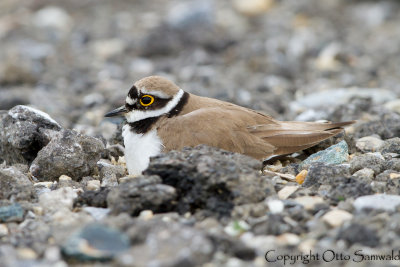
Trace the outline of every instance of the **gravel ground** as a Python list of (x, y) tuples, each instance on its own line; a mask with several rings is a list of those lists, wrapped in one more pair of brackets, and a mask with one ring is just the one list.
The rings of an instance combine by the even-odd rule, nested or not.
[[(98, 1), (1, 0), (0, 8), (0, 266), (208, 266), (317, 266), (329, 262), (331, 266), (398, 266), (400, 261), (400, 113), (400, 1), (295, 0), (173, 1)], [(152, 74), (165, 75), (191, 93), (218, 98), (265, 112), (281, 120), (358, 120), (344, 134), (288, 158), (264, 164), (248, 157), (204, 146), (176, 151), (155, 157), (143, 175), (135, 178), (127, 176), (120, 136), (120, 121), (102, 118), (106, 112), (121, 105), (133, 81)]]

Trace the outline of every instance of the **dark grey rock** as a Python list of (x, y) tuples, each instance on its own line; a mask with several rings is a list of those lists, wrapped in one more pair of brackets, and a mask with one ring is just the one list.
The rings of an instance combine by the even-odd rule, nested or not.
[(164, 222), (158, 219), (147, 221), (137, 220), (135, 224), (128, 229), (128, 233), (131, 239), (133, 246), (131, 249), (119, 257), (118, 261), (118, 265), (127, 266), (162, 266), (166, 267), (179, 266), (200, 266), (210, 260), (215, 251), (213, 243), (207, 235), (201, 231), (175, 222)]
[(25, 200), (29, 201), (36, 198), (35, 190), (33, 185), (29, 178), (19, 170), (13, 166), (9, 167), (0, 168), (0, 199), (7, 199), (13, 201), (18, 201)]
[(385, 164), (384, 159), (383, 159), (377, 155), (371, 154), (362, 154), (364, 155), (355, 156), (350, 162), (350, 169), (351, 173), (353, 173), (366, 167), (367, 167), (373, 170), (376, 175), (383, 171), (384, 165)]
[(161, 183), (160, 177), (156, 176), (140, 176), (126, 182), (111, 190), (107, 197), (107, 203), (113, 214), (124, 212), (126, 212), (132, 215), (138, 215), (143, 210), (149, 209), (155, 212), (164, 212), (171, 211), (175, 205), (174, 202), (177, 196), (175, 188)]
[(79, 180), (85, 176), (91, 175), (94, 171), (98, 160), (99, 160), (104, 147), (103, 143), (99, 140), (95, 138), (79, 134), (70, 130), (62, 130), (59, 134), (50, 141), (50, 143), (39, 152), (36, 158), (32, 163), (30, 170), (33, 176), (40, 180), (56, 180), (63, 174), (69, 176), (74, 180)]
[(376, 119), (359, 124), (356, 128), (354, 134), (355, 138), (359, 138), (376, 134), (380, 136), (383, 140), (400, 136), (400, 114), (393, 112), (380, 112), (378, 115), (379, 119)]
[(181, 152), (173, 151), (158, 156), (152, 159), (148, 168), (144, 173), (148, 175), (159, 175), (164, 183), (172, 186), (176, 188), (178, 197), (177, 210), (180, 213), (190, 212), (194, 213), (199, 210), (202, 210), (223, 216), (229, 216), (234, 205), (239, 205), (260, 202), (268, 196), (275, 194), (274, 188), (269, 178), (260, 176), (259, 172), (262, 166), (261, 162), (246, 156), (229, 152), (214, 148), (202, 145), (194, 148), (185, 148)]
[(395, 137), (384, 141), (384, 144), (382, 148), (381, 147), (381, 152), (382, 154), (391, 153), (395, 153), (400, 154), (400, 139), (399, 137)]
[(314, 185), (329, 184), (332, 179), (343, 177), (350, 177), (350, 171), (348, 165), (338, 165), (334, 166), (330, 165), (326, 165), (322, 163), (313, 163), (310, 167), (305, 180), (303, 184), (304, 187), (309, 187)]
[(81, 194), (77, 196), (79, 197), (74, 201), (74, 206), (80, 207), (83, 206), (90, 206), (95, 207), (106, 208), (107, 206), (107, 197), (110, 191), (110, 188), (102, 187), (97, 191), (85, 191)]
[(20, 204), (16, 203), (14, 204), (0, 207), (0, 222), (20, 222), (23, 220), (24, 216), (24, 210), (21, 206)]
[(265, 220), (258, 222), (257, 223), (253, 225), (251, 230), (254, 234), (259, 235), (279, 235), (287, 232), (291, 232), (292, 228), (289, 224), (284, 221), (284, 217), (282, 215), (278, 214), (269, 214), (267, 218)]
[(386, 170), (390, 170), (400, 172), (400, 158), (391, 158), (393, 159), (386, 160), (384, 163), (384, 169)]
[(120, 254), (129, 248), (130, 246), (129, 238), (124, 234), (116, 230), (100, 224), (91, 224), (86, 226), (71, 236), (62, 247), (62, 251), (65, 257), (81, 261), (111, 261), (116, 255)]
[(367, 226), (359, 224), (350, 224), (350, 225), (341, 229), (338, 234), (337, 237), (338, 240), (345, 240), (349, 245), (350, 246), (354, 244), (359, 244), (370, 247), (376, 247), (379, 243), (379, 238), (377, 235), (376, 231), (375, 231), (371, 229)]
[(42, 148), (47, 145), (57, 132), (61, 130), (61, 126), (45, 113), (27, 106), (16, 106), (8, 111), (8, 113), (0, 121), (0, 151), (2, 151), (0, 157), (9, 164), (17, 163), (30, 164)]

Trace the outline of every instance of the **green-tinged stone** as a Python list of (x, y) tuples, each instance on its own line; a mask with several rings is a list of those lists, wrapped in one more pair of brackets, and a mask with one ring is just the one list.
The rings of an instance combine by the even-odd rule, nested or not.
[(79, 261), (110, 261), (113, 257), (122, 252), (130, 247), (130, 242), (128, 237), (119, 231), (100, 224), (91, 224), (86, 226), (71, 236), (63, 246), (62, 249), (63, 254), (67, 257)]
[(326, 149), (318, 152), (311, 155), (305, 160), (300, 164), (300, 169), (304, 169), (311, 164), (319, 162), (322, 163), (329, 165), (340, 164), (348, 160), (348, 146), (347, 144), (344, 140), (334, 145), (333, 145)]
[(24, 211), (20, 204), (16, 203), (11, 205), (0, 207), (0, 222), (19, 222), (23, 220), (24, 215)]

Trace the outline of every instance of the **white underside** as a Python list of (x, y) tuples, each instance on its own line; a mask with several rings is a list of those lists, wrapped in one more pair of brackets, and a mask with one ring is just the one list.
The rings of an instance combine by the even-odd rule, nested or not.
[(130, 175), (139, 175), (149, 166), (150, 157), (160, 154), (162, 147), (162, 143), (160, 139), (157, 134), (156, 130), (152, 130), (145, 134), (137, 134), (131, 131), (128, 124), (123, 127), (122, 135), (124, 139), (125, 151), (125, 159), (128, 171)]

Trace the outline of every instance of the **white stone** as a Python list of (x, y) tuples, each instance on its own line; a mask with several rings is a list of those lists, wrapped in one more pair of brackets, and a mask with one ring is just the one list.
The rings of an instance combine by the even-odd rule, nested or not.
[(92, 191), (96, 191), (100, 189), (100, 181), (98, 180), (90, 180), (87, 182), (86, 189)]
[(280, 244), (284, 246), (288, 245), (291, 246), (295, 246), (299, 244), (300, 243), (300, 239), (298, 235), (291, 233), (284, 233), (284, 234), (277, 236), (277, 237), (276, 241)]
[(360, 170), (359, 170), (352, 175), (358, 177), (362, 178), (364, 177), (366, 178), (373, 179), (374, 177), (374, 170), (373, 170), (369, 168), (364, 168)]
[(278, 193), (278, 197), (281, 199), (286, 199), (296, 191), (299, 187), (300, 186), (286, 186), (282, 188)]
[(276, 214), (281, 213), (284, 209), (284, 203), (280, 200), (271, 200), (267, 202), (268, 207), (270, 212), (274, 214)]
[(324, 201), (321, 197), (315, 196), (302, 196), (294, 199), (294, 201), (302, 205), (306, 210), (310, 210), (314, 208), (316, 204), (324, 203)]
[(55, 28), (59, 30), (67, 30), (71, 27), (72, 21), (71, 17), (68, 14), (65, 10), (59, 7), (53, 6), (46, 6), (35, 13), (33, 20), (34, 25), (38, 27), (48, 28)]
[(56, 212), (62, 210), (71, 210), (73, 206), (74, 199), (77, 198), (77, 193), (70, 187), (65, 187), (53, 191), (44, 193), (39, 196), (39, 205), (42, 206), (45, 212)]
[(400, 196), (396, 195), (376, 194), (374, 195), (370, 195), (358, 197), (354, 202), (353, 205), (356, 210), (361, 210), (365, 208), (372, 209), (378, 209), (388, 211), (394, 211), (396, 207), (396, 206), (400, 205)]
[(63, 182), (72, 181), (72, 178), (66, 175), (61, 175), (59, 178), (59, 182), (65, 181)]
[(140, 219), (144, 220), (148, 220), (152, 219), (154, 215), (152, 211), (150, 210), (145, 210), (141, 211), (138, 217)]
[(356, 141), (356, 147), (362, 151), (365, 152), (375, 152), (380, 150), (384, 144), (384, 141), (377, 137), (373, 136), (367, 136), (361, 138)]
[(323, 216), (322, 215), (322, 220), (328, 224), (332, 227), (337, 227), (341, 226), (344, 222), (352, 219), (353, 217), (353, 215), (346, 211), (337, 209), (336, 210), (332, 210), (328, 212)]
[(154, 72), (154, 64), (149, 60), (145, 58), (137, 58), (133, 60), (130, 65), (130, 71), (142, 75), (148, 75)]

